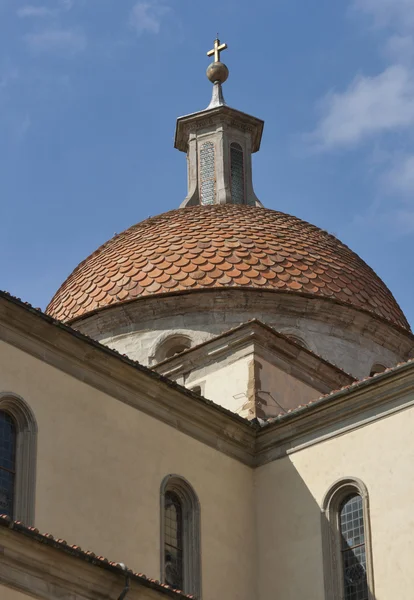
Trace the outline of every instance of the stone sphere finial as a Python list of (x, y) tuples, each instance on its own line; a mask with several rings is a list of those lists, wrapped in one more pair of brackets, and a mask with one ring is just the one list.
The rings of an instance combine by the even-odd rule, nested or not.
[(227, 44), (221, 44), (217, 36), (214, 42), (214, 48), (208, 52), (207, 51), (207, 56), (214, 56), (214, 62), (210, 64), (207, 70), (207, 76), (209, 80), (213, 83), (218, 83), (222, 84), (228, 79), (229, 71), (226, 65), (220, 61), (220, 55), (222, 51), (227, 49)]
[(208, 67), (206, 73), (208, 78), (213, 84), (218, 82), (222, 84), (226, 81), (229, 75), (229, 71), (227, 67), (224, 63), (220, 62), (212, 62)]

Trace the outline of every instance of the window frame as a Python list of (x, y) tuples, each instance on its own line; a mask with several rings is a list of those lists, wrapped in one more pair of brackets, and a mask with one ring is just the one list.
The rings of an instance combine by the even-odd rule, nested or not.
[(369, 499), (368, 491), (364, 483), (356, 478), (348, 477), (339, 480), (330, 488), (324, 498), (321, 512), (322, 522), (323, 564), (325, 591), (325, 600), (344, 600), (343, 567), (341, 547), (341, 535), (339, 514), (343, 503), (349, 495), (358, 495), (362, 498), (366, 560), (366, 572), (368, 588), (368, 600), (375, 600), (374, 580), (372, 550)]
[(160, 492), (160, 562), (161, 582), (165, 583), (165, 497), (168, 492), (173, 492), (180, 498), (182, 510), (182, 542), (183, 546), (182, 551), (183, 575), (183, 592), (201, 598), (201, 571), (200, 506), (198, 498), (193, 488), (186, 479), (178, 475), (171, 474), (166, 476), (162, 482)]
[(20, 521), (29, 526), (34, 526), (35, 507), (36, 466), (37, 452), (37, 424), (33, 413), (26, 401), (15, 394), (7, 392), (0, 392), (0, 410), (8, 414), (14, 421), (16, 429), (15, 472), (13, 507), (13, 520)]

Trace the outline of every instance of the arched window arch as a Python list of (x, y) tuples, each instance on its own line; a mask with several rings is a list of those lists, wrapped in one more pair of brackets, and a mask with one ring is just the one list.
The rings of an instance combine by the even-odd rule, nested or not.
[(370, 372), (370, 376), (381, 373), (385, 371), (387, 367), (379, 363), (375, 363), (371, 368)]
[(163, 481), (161, 487), (161, 581), (188, 594), (200, 597), (201, 592), (200, 539), (200, 508), (197, 496), (190, 484), (183, 478), (177, 475), (168, 475)]
[(0, 468), (0, 513), (6, 514), (15, 520), (21, 521), (27, 525), (34, 525), (35, 476), (36, 466), (36, 455), (37, 425), (31, 409), (23, 399), (11, 393), (0, 393)]
[(162, 341), (156, 349), (155, 354), (155, 359), (157, 363), (170, 358), (190, 348), (191, 346), (191, 340), (188, 336), (181, 334), (173, 334)]
[(231, 187), (231, 191), (232, 203), (237, 204), (245, 204), (245, 179), (244, 156), (242, 146), (234, 141), (230, 147), (230, 155)]
[(372, 563), (371, 541), (369, 515), (369, 501), (366, 487), (360, 480), (348, 478), (335, 483), (327, 494), (323, 503), (324, 557), (326, 598), (337, 600), (374, 600), (374, 585)]

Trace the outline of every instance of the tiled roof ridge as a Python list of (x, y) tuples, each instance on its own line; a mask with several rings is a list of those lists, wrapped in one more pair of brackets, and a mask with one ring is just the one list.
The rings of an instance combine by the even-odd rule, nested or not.
[(103, 344), (83, 333), (43, 312), (40, 308), (35, 308), (28, 302), (23, 301), (19, 298), (14, 296), (8, 292), (0, 290), (0, 297), (12, 302), (34, 314), (50, 324), (89, 344), (140, 371), (168, 386), (184, 394), (189, 397), (194, 401), (203, 403), (247, 426), (254, 428), (252, 422), (222, 406), (198, 394), (168, 378), (160, 374), (132, 359), (127, 355), (119, 352)]
[(391, 291), (370, 266), (359, 256), (332, 234), (297, 217), (267, 208), (238, 205), (189, 206), (166, 212), (139, 222), (106, 242), (80, 263), (61, 285), (45, 311), (62, 320), (71, 321), (93, 313), (100, 309), (151, 295), (206, 289), (258, 289), (278, 292), (287, 291), (297, 294), (310, 294), (319, 298), (332, 299), (379, 316), (389, 323), (409, 332), (409, 324)]
[(337, 365), (324, 358), (314, 351), (300, 344), (293, 338), (281, 332), (257, 318), (252, 318), (221, 333), (205, 341), (200, 343), (156, 364), (151, 368), (155, 368), (176, 358), (179, 358), (212, 342), (216, 340), (224, 338), (246, 327), (251, 324), (256, 324), (273, 334), (287, 341), (295, 346), (302, 351), (315, 357), (325, 364), (341, 373), (346, 375), (355, 380), (355, 377)]
[(262, 429), (274, 424), (281, 423), (285, 421), (320, 405), (347, 392), (351, 392), (359, 388), (364, 387), (368, 384), (372, 384), (374, 380), (379, 379), (386, 378), (401, 369), (410, 367), (412, 364), (414, 367), (414, 358), (411, 358), (406, 361), (401, 362), (380, 372), (364, 378), (322, 395), (315, 399), (303, 405), (298, 406), (285, 412), (281, 412), (277, 416), (266, 419), (255, 420), (261, 427)]
[(109, 570), (125, 577), (126, 573), (132, 579), (147, 587), (154, 589), (173, 598), (179, 598), (194, 599), (195, 596), (187, 594), (155, 579), (149, 578), (145, 574), (136, 572), (127, 567), (123, 566), (123, 563), (111, 561), (104, 557), (88, 550), (83, 550), (80, 546), (68, 544), (66, 540), (57, 538), (48, 533), (40, 533), (38, 529), (34, 527), (25, 525), (22, 522), (13, 520), (8, 516), (4, 514), (0, 514), (0, 526), (27, 536), (34, 540), (83, 560), (93, 565)]

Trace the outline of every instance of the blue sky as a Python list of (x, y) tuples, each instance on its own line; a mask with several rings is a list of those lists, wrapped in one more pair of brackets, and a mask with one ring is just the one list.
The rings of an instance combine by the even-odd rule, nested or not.
[(209, 51), (217, 31), (229, 47), (223, 58), (231, 70), (224, 94), (229, 105), (266, 120), (262, 149), (254, 158), (255, 191), (265, 206), (293, 214), (335, 234), (368, 262), (390, 287), (408, 317), (414, 324), (412, 251), (414, 229), (414, 0), (223, 0), (217, 3), (193, 0), (0, 0), (0, 185), (2, 216), (0, 223), (0, 287), (43, 309), (57, 288), (79, 262), (109, 238), (142, 219), (178, 207), (186, 194), (186, 157), (172, 147), (176, 116), (206, 108), (212, 88), (205, 76)]

